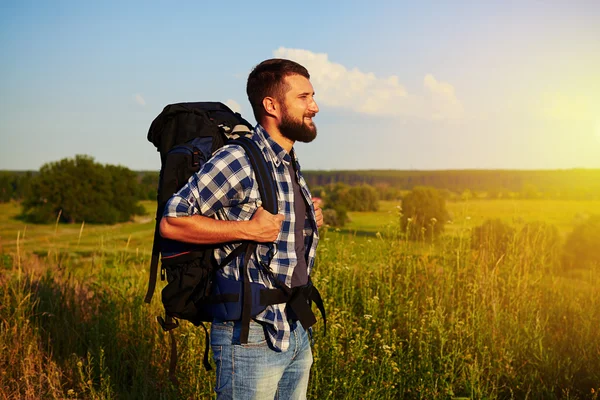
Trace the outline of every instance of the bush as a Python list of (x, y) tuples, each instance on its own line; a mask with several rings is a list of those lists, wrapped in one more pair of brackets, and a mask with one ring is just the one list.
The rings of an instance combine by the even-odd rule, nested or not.
[(600, 266), (600, 215), (595, 215), (576, 226), (567, 239), (564, 247), (563, 264), (566, 268), (583, 267), (588, 267), (595, 264)]
[(506, 254), (509, 245), (514, 238), (515, 232), (513, 228), (499, 219), (488, 219), (480, 226), (474, 228), (471, 237), (471, 249), (480, 251), (481, 255), (489, 256), (494, 261), (498, 260), (502, 255)]
[(348, 222), (349, 218), (345, 209), (341, 208), (334, 209), (331, 208), (323, 210), (323, 216), (325, 224), (333, 227), (342, 227)]
[(448, 219), (448, 214), (445, 201), (443, 197), (437, 189), (430, 187), (416, 187), (402, 199), (402, 206), (401, 227), (407, 234), (410, 239), (414, 240), (427, 238), (432, 239), (437, 237), (443, 232), (445, 223)]
[(72, 223), (80, 221), (110, 224), (130, 220), (133, 215), (144, 215), (144, 208), (137, 202), (139, 192), (136, 174), (123, 166), (104, 165), (95, 163), (92, 157), (79, 155), (72, 159), (65, 159), (43, 165), (39, 174), (32, 178), (31, 189), (24, 199), (23, 204), (23, 217), (28, 221), (40, 223), (53, 222), (60, 214), (60, 221)]

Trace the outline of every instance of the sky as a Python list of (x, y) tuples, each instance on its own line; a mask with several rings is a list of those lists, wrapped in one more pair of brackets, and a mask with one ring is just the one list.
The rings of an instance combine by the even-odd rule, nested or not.
[(304, 170), (400, 169), (405, 170), (474, 169), (547, 169), (600, 168), (600, 1), (454, 1), (450, 2), (354, 1), (334, 2), (308, 0), (300, 2), (184, 2), (151, 1), (137, 2), (21, 1), (2, 4), (0, 13), (0, 170), (36, 170), (46, 163), (87, 153), (100, 163), (124, 165), (134, 170), (159, 170), (159, 155), (146, 137), (151, 122), (167, 104), (192, 101), (222, 101), (255, 123), (245, 92), (247, 75), (259, 62), (272, 57), (293, 59), (308, 68), (320, 111), (315, 120), (319, 136), (310, 144), (295, 144)]

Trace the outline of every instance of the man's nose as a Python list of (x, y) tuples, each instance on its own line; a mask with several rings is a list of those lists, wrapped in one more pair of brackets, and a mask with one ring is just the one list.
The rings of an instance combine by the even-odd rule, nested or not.
[(319, 112), (319, 108), (315, 100), (313, 99), (311, 103), (309, 105), (309, 111), (310, 111), (315, 114)]

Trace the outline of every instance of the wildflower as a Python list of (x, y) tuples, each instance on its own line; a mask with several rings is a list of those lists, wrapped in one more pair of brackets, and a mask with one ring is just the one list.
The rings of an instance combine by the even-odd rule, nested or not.
[(364, 317), (367, 321), (368, 320), (372, 318), (372, 315), (368, 314), (365, 314)]

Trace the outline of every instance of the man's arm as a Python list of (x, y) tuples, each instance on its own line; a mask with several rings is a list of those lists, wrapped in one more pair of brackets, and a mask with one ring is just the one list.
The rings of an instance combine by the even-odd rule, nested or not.
[(284, 216), (280, 214), (273, 215), (260, 206), (249, 221), (230, 221), (218, 220), (200, 215), (193, 215), (185, 217), (163, 217), (160, 224), (160, 233), (162, 237), (183, 242), (199, 244), (214, 244), (241, 241), (246, 240), (265, 243), (275, 241), (279, 234)]

